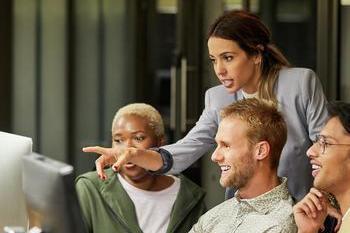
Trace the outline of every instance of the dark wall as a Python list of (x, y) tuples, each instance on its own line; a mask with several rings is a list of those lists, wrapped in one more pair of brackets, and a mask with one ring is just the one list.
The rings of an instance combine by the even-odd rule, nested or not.
[(0, 0), (0, 131), (11, 131), (11, 89), (12, 63), (12, 28), (11, 30), (12, 22), (12, 0)]

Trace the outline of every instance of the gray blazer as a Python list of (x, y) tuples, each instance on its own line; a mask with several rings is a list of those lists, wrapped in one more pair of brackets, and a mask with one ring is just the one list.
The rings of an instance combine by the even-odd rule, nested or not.
[[(278, 171), (278, 176), (288, 177), (288, 187), (292, 195), (299, 200), (308, 192), (312, 184), (313, 179), (311, 175), (311, 166), (306, 155), (307, 149), (311, 146), (316, 134), (320, 131), (327, 118), (326, 101), (320, 81), (312, 70), (303, 68), (285, 68), (280, 71), (278, 80), (275, 87), (275, 91), (278, 102), (279, 108), (286, 120), (288, 132), (287, 141), (281, 155)], [(238, 100), (243, 99), (242, 91), (238, 91), (233, 94), (229, 94), (221, 84), (207, 90), (205, 96), (205, 108), (197, 123), (185, 137), (174, 144), (169, 145), (162, 147), (173, 155), (174, 163), (170, 173), (179, 173), (188, 167), (216, 145), (214, 140), (220, 120), (220, 110), (224, 107)]]

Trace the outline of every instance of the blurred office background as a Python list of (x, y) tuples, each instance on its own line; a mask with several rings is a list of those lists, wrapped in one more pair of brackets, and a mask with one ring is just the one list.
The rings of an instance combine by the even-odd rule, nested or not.
[[(195, 124), (203, 108), (205, 89), (218, 84), (208, 59), (206, 44), (206, 34), (208, 26), (214, 19), (225, 11), (233, 9), (247, 9), (259, 15), (272, 31), (273, 39), (294, 65), (312, 68), (317, 72), (323, 84), (326, 95), (331, 100), (337, 99), (350, 101), (350, 6), (350, 0), (0, 0), (0, 130), (27, 136), (33, 139), (33, 150), (51, 157), (74, 165), (78, 174), (90, 170), (94, 164), (95, 156), (83, 154), (81, 148), (88, 145), (110, 145), (110, 125), (115, 112), (119, 107), (132, 102), (147, 102), (159, 109), (165, 120), (168, 143), (173, 142), (180, 138)], [(212, 206), (223, 200), (224, 192), (218, 182), (220, 174), (217, 167), (211, 162), (209, 154), (185, 171), (187, 175), (207, 189), (207, 204)]]

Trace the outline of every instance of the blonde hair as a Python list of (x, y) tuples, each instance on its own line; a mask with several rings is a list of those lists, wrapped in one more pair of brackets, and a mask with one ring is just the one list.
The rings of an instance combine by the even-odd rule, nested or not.
[(279, 49), (273, 44), (267, 44), (260, 53), (262, 57), (262, 60), (260, 68), (261, 70), (261, 80), (258, 89), (258, 98), (267, 100), (271, 101), (277, 104), (278, 102), (274, 90), (275, 85), (279, 75), (280, 70), (284, 67), (289, 67), (290, 65), (288, 61)]
[(247, 123), (248, 128), (247, 135), (249, 141), (251, 145), (253, 145), (261, 141), (266, 141), (270, 144), (271, 166), (273, 169), (277, 169), (281, 153), (286, 141), (287, 137), (287, 127), (284, 119), (281, 113), (277, 110), (275, 102), (253, 98), (238, 101), (226, 107), (221, 111), (221, 115), (222, 119), (230, 117), (236, 117), (241, 120)]
[(138, 116), (142, 118), (147, 119), (149, 125), (154, 132), (155, 135), (159, 138), (165, 137), (164, 136), (164, 126), (162, 118), (160, 114), (155, 108), (150, 105), (143, 103), (134, 103), (125, 106), (119, 109), (116, 113), (113, 120), (112, 125), (112, 132), (115, 126), (115, 125), (119, 118), (128, 115), (133, 115)]

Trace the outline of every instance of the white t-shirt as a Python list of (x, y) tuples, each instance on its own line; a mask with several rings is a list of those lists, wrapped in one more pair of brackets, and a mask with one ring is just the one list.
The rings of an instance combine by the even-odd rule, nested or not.
[(180, 179), (174, 176), (170, 176), (174, 179), (174, 183), (169, 187), (163, 190), (159, 191), (146, 191), (135, 187), (130, 184), (118, 173), (118, 177), (123, 187), (133, 202), (135, 207), (138, 221), (140, 227), (144, 233), (165, 233), (169, 224), (171, 211), (178, 194), (180, 187)]
[(258, 92), (257, 92), (250, 94), (247, 93), (242, 90), (242, 93), (245, 99), (254, 98), (258, 98)]

